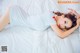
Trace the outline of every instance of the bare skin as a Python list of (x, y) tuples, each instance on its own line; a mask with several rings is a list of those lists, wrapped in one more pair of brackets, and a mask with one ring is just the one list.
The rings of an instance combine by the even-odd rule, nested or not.
[[(53, 30), (54, 31), (55, 31), (60, 38), (64, 38), (68, 36), (78, 28), (80, 24), (80, 19), (77, 20), (77, 25), (69, 30), (65, 31), (64, 31), (60, 29), (59, 28), (57, 25), (51, 25), (51, 27)], [(9, 9), (8, 9), (5, 14), (5, 15), (0, 18), (0, 31), (2, 31), (4, 27), (10, 23), (9, 14)]]
[(77, 23), (78, 24), (74, 27), (66, 31), (62, 31), (57, 25), (51, 25), (51, 28), (56, 32), (59, 37), (63, 39), (64, 38), (68, 36), (78, 28), (80, 24), (79, 22), (80, 20), (78, 20)]
[(74, 14), (78, 17), (76, 17), (80, 24), (80, 14), (79, 14), (73, 9), (69, 9), (71, 14)]
[(80, 14), (79, 14), (74, 10), (69, 8), (70, 12), (68, 13), (75, 14), (77, 17), (77, 19), (80, 18)]
[(77, 25), (69, 30), (65, 31), (63, 31), (60, 29), (59, 28), (57, 25), (51, 25), (51, 27), (57, 34), (60, 38), (64, 38), (68, 36), (78, 28), (80, 24), (80, 15), (74, 10), (73, 9), (69, 9), (71, 14), (75, 14), (77, 17)]
[(9, 9), (8, 9), (5, 14), (5, 15), (0, 18), (0, 31), (4, 29), (4, 27), (10, 23), (9, 16)]

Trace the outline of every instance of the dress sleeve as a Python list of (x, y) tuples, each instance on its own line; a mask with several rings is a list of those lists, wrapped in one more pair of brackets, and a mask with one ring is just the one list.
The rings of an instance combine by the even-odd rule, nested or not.
[(11, 27), (13, 25), (24, 25), (25, 24), (24, 21), (26, 17), (26, 14), (22, 8), (18, 6), (14, 6), (10, 8), (10, 23)]
[(51, 18), (55, 15), (51, 12), (48, 12), (44, 13), (44, 14), (43, 18), (44, 16), (43, 21), (46, 27), (47, 26), (48, 26), (56, 24), (56, 22), (54, 18)]

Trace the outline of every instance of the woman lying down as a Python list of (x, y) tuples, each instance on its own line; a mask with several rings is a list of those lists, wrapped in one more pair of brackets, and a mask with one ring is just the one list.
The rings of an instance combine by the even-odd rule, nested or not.
[(68, 9), (71, 11), (67, 13), (55, 12), (45, 12), (39, 15), (31, 16), (25, 16), (27, 15), (23, 9), (17, 6), (13, 7), (12, 7), (8, 9), (4, 15), (4, 17), (3, 15), (0, 19), (0, 31), (7, 25), (9, 24), (12, 25), (24, 26), (28, 26), (33, 29), (38, 31), (42, 31), (45, 30), (50, 27), (54, 30), (53, 31), (57, 33), (57, 34), (60, 38), (64, 38), (68, 36), (78, 28), (80, 24), (80, 16), (75, 10), (71, 9)]

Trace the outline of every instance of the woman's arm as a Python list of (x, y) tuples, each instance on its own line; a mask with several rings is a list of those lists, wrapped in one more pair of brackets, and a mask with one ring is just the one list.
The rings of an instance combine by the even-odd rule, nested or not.
[(60, 38), (64, 38), (68, 36), (73, 32), (79, 27), (79, 19), (78, 22), (76, 26), (66, 31), (63, 31), (60, 29), (59, 28), (57, 25), (51, 25), (51, 28), (57, 33)]
[(8, 25), (10, 21), (9, 20), (9, 9), (8, 9), (5, 14), (5, 15), (0, 18), (0, 31), (7, 25)]
[(78, 20), (80, 25), (80, 18)]

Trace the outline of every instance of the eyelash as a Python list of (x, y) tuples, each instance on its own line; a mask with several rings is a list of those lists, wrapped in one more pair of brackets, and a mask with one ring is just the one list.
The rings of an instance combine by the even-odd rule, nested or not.
[(66, 24), (66, 21), (65, 22)]
[[(66, 21), (65, 22), (66, 24)], [(66, 29), (66, 26), (65, 27)]]

